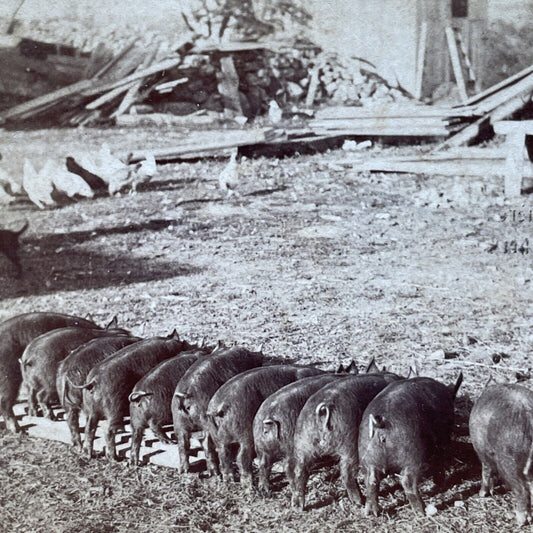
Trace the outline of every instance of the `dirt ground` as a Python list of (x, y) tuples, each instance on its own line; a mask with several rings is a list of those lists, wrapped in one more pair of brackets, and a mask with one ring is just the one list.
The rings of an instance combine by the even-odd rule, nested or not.
[[(142, 336), (167, 334), (175, 327), (185, 339), (262, 346), (265, 353), (331, 369), (354, 358), (361, 368), (373, 357), (389, 369), (405, 375), (410, 367), (450, 384), (462, 370), (465, 377), (457, 402), (457, 428), (446, 493), (437, 493), (429, 480), (422, 485), (423, 499), (438, 510), (433, 516), (415, 517), (395, 478), (382, 485), (381, 498), (385, 515), (370, 519), (348, 502), (334, 468), (311, 476), (305, 513), (292, 509), (284, 476), (277, 476), (272, 499), (243, 494), (238, 485), (227, 489), (216, 480), (180, 475), (171, 469), (110, 464), (103, 459), (87, 462), (63, 444), (12, 436), (1, 429), (0, 532), (244, 531), (313, 532), (367, 530), (384, 531), (515, 531), (510, 495), (498, 488), (495, 498), (478, 499), (480, 471), (467, 438), (468, 408), (490, 376), (500, 382), (522, 382), (530, 388), (533, 310), (531, 306), (533, 206), (527, 194), (515, 203), (503, 202), (503, 179), (361, 173), (342, 162), (350, 155), (340, 149), (312, 155), (241, 160), (241, 181), (232, 197), (219, 189), (217, 178), (227, 161), (217, 158), (161, 165), (159, 176), (136, 193), (100, 197), (41, 211), (25, 200), (1, 208), (0, 226), (16, 229), (26, 218), (31, 225), (22, 238), (21, 257), (25, 273), (18, 281), (10, 263), (0, 256), (0, 320), (26, 311), (51, 310), (92, 316), (100, 324), (117, 315), (121, 325)], [(187, 132), (162, 129), (50, 130), (0, 133), (3, 168), (19, 173), (25, 156), (42, 165), (47, 155), (64, 156), (76, 150), (97, 150), (104, 140), (119, 151), (176, 145), (188, 137)], [(357, 157), (417, 152), (421, 147), (385, 148), (377, 146)]]

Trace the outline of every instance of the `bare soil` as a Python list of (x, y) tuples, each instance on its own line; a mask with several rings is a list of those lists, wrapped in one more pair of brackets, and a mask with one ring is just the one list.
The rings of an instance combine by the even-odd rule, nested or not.
[[(335, 150), (323, 154), (242, 160), (240, 184), (230, 198), (219, 188), (217, 178), (227, 161), (212, 159), (162, 165), (159, 176), (134, 194), (96, 198), (41, 211), (24, 199), (1, 209), (0, 226), (16, 229), (25, 218), (31, 222), (20, 247), (24, 273), (18, 280), (10, 263), (0, 256), (0, 319), (36, 309), (91, 315), (102, 324), (116, 314), (121, 325), (140, 335), (168, 334), (175, 327), (184, 338), (262, 346), (265, 353), (331, 369), (354, 358), (361, 368), (374, 356), (379, 365), (405, 375), (410, 368), (450, 384), (462, 370), (465, 377), (457, 402), (457, 426), (445, 493), (437, 493), (431, 480), (421, 485), (424, 500), (438, 509), (434, 516), (415, 517), (396, 479), (389, 479), (380, 490), (384, 515), (370, 519), (347, 501), (335, 468), (318, 472), (310, 481), (306, 512), (292, 510), (284, 476), (276, 476), (272, 499), (245, 494), (237, 484), (227, 489), (216, 480), (182, 475), (171, 469), (110, 464), (105, 459), (86, 461), (62, 444), (10, 435), (0, 428), (0, 532), (246, 531), (307, 532), (369, 530), (384, 531), (515, 531), (510, 496), (501, 487), (494, 498), (477, 499), (481, 471), (467, 437), (467, 420), (471, 404), (489, 378), (531, 386), (532, 313), (531, 300), (533, 207), (527, 194), (515, 203), (503, 202), (503, 179), (360, 173), (341, 162), (350, 154)], [(45, 130), (1, 133), (2, 167), (19, 173), (26, 155), (40, 165), (48, 155), (64, 156), (77, 149), (96, 150), (104, 140), (118, 151), (177, 145), (190, 135), (182, 130), (142, 129)], [(417, 152), (420, 148), (382, 148), (378, 146), (360, 157)]]

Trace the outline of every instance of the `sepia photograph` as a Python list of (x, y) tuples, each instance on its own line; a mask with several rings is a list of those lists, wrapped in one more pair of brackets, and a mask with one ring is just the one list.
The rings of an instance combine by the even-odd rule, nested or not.
[(3, 0), (0, 10), (0, 533), (349, 533), (458, 533), (527, 531), (533, 515), (533, 0)]

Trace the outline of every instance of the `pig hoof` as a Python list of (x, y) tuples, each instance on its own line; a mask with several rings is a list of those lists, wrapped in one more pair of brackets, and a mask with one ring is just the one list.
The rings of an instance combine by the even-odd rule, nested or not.
[(526, 512), (524, 511), (516, 511), (516, 516), (517, 524), (520, 526), (522, 526), (526, 524), (528, 520), (528, 516)]
[(291, 506), (302, 511), (304, 510), (304, 500), (302, 497), (298, 496), (293, 496), (291, 500)]
[(368, 503), (365, 506), (364, 510), (364, 514), (367, 516), (371, 516), (372, 515), (377, 517), (379, 514), (379, 507), (376, 506)]

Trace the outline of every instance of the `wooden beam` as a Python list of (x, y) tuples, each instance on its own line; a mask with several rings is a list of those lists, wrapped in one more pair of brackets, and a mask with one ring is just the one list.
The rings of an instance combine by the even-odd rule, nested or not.
[[(531, 98), (531, 91), (533, 90), (531, 87), (518, 94), (513, 98), (499, 106), (490, 113), (480, 118), (473, 123), (464, 128), (456, 134), (439, 145), (433, 150), (435, 152), (452, 147), (458, 147), (469, 142), (478, 136), (482, 126), (489, 126), (499, 120), (506, 118), (523, 107)], [(523, 101), (526, 94), (527, 96), (527, 101)]]
[(466, 91), (466, 87), (462, 71), (462, 68), (456, 42), (454, 31), (451, 27), (446, 27), (445, 30), (453, 71), (456, 82), (463, 105), (469, 99)]
[(12, 107), (0, 114), (0, 123), (4, 121), (34, 110), (38, 110), (44, 106), (48, 106), (69, 96), (76, 95), (92, 86), (94, 82), (90, 80), (82, 80), (80, 81), (47, 94), (33, 99), (18, 105)]
[[(139, 90), (143, 83), (143, 79), (134, 82), (128, 87), (127, 91), (117, 109), (112, 113), (111, 117), (114, 118), (128, 111), (128, 110), (134, 102)], [(157, 45), (153, 47), (152, 51), (146, 56), (142, 64), (137, 69), (137, 71), (144, 69), (150, 66), (155, 59), (160, 48), (161, 44), (157, 42)]]
[(420, 100), (422, 96), (423, 78), (424, 69), (425, 63), (425, 56), (427, 36), (427, 30), (428, 24), (424, 21), (421, 25), (420, 37), (418, 47), (415, 87), (414, 95), (417, 100)]
[(131, 82), (157, 73), (161, 71), (170, 69), (176, 66), (181, 62), (181, 58), (170, 58), (172, 59), (167, 59), (134, 73), (119, 80), (101, 85), (95, 85), (93, 80), (92, 84), (81, 92), (83, 96), (93, 96), (103, 92), (109, 91), (120, 86), (127, 85)]
[(472, 105), (477, 103), (482, 100), (506, 87), (511, 85), (527, 76), (533, 72), (533, 65), (530, 66), (511, 76), (494, 85), (475, 95), (469, 98), (465, 103), (467, 105)]

